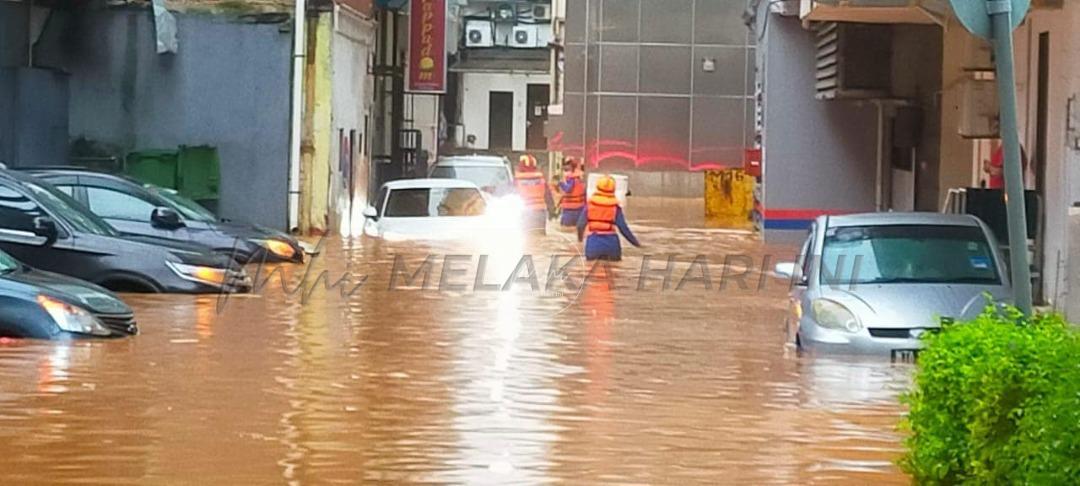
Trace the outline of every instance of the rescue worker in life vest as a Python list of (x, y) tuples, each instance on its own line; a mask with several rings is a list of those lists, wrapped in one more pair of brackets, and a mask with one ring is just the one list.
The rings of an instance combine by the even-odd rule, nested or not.
[(560, 204), (562, 211), (560, 222), (561, 226), (571, 228), (577, 224), (586, 202), (586, 188), (582, 169), (574, 158), (567, 158), (563, 165), (564, 179), (558, 186), (562, 194)]
[(616, 187), (615, 179), (607, 175), (599, 179), (594, 193), (581, 213), (577, 225), (579, 241), (583, 240), (587, 229), (588, 233), (584, 251), (586, 260), (600, 260), (617, 261), (621, 260), (621, 246), (616, 229), (635, 247), (640, 247), (641, 245), (627, 224), (622, 210), (615, 195)]
[(538, 169), (536, 160), (532, 155), (526, 154), (519, 157), (519, 163), (515, 171), (515, 184), (518, 194), (522, 199), (525, 205), (525, 229), (545, 231), (549, 208), (554, 205), (553, 197), (542, 172)]

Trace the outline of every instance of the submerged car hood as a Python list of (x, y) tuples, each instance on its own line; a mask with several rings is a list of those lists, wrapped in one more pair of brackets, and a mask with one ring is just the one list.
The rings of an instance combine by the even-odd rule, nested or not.
[(132, 310), (116, 296), (107, 290), (91, 283), (70, 277), (27, 267), (27, 270), (19, 270), (3, 275), (5, 279), (49, 290), (53, 292), (56, 296), (82, 305), (94, 313), (107, 314), (131, 314)]
[(840, 302), (857, 314), (866, 328), (893, 328), (938, 327), (941, 318), (964, 320), (976, 317), (987, 305), (986, 294), (990, 294), (995, 301), (1007, 301), (1009, 297), (1008, 287), (964, 284), (861, 284), (851, 289), (846, 286), (834, 289), (827, 287), (822, 293), (822, 297)]
[(181, 241), (137, 235), (124, 235), (122, 239), (134, 242), (157, 247), (169, 252), (178, 257), (185, 264), (212, 266), (222, 268), (230, 266), (231, 260), (226, 256), (213, 253), (209, 248), (203, 245)]

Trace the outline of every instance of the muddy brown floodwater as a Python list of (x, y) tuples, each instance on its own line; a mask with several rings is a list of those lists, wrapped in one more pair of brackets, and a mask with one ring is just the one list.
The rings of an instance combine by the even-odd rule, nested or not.
[[(314, 484), (363, 482), (641, 484), (905, 484), (909, 481), (892, 465), (899, 452), (897, 395), (907, 387), (911, 368), (882, 361), (799, 356), (784, 344), (785, 282), (760, 276), (762, 258), (790, 256), (792, 247), (765, 247), (745, 237), (719, 231), (666, 228), (654, 221), (636, 221), (636, 229), (647, 248), (629, 250), (626, 260), (613, 266), (611, 280), (597, 270), (583, 290), (571, 288), (589, 273), (578, 264), (567, 266), (568, 279), (546, 288), (551, 254), (574, 255), (577, 245), (559, 232), (525, 242), (497, 235), (479, 235), (475, 242), (445, 246), (385, 243), (362, 239), (326, 241), (324, 252), (308, 266), (280, 267), (290, 288), (284, 293), (276, 277), (257, 295), (232, 297), (124, 296), (136, 310), (143, 334), (130, 339), (105, 342), (7, 342), (0, 346), (0, 484)], [(481, 255), (486, 255), (484, 285), (508, 279), (524, 254), (532, 255), (540, 290), (532, 290), (526, 264), (509, 290), (473, 290)], [(664, 269), (668, 253), (675, 255), (669, 291), (657, 271), (637, 289), (644, 253), (652, 254), (650, 269)], [(430, 253), (435, 258), (429, 283), (408, 279)], [(323, 270), (332, 282), (351, 274), (348, 284), (328, 291), (316, 278)], [(450, 254), (453, 269), (440, 291), (444, 256)], [(752, 260), (744, 290), (737, 278)], [(306, 291), (295, 292), (307, 272)], [(698, 277), (675, 289), (687, 274)]]

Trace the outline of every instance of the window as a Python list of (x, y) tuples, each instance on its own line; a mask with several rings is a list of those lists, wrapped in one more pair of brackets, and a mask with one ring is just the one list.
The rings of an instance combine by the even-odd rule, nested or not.
[(414, 189), (399, 189), (391, 191), (384, 215), (388, 217), (399, 217), (403, 218), (418, 217), (471, 216), (477, 216), (482, 215), (485, 209), (484, 198), (478, 190), (470, 188), (416, 188)]
[(893, 225), (889, 226), (859, 226), (830, 228), (826, 234), (822, 259), (822, 283), (837, 284), (883, 284), (904, 283), (981, 284), (998, 285), (1000, 281), (993, 253), (982, 229), (972, 226), (922, 225)]
[(19, 262), (5, 252), (0, 251), (0, 274), (8, 273), (19, 268), (20, 266)]
[(813, 245), (814, 238), (816, 234), (816, 224), (812, 226), (808, 235), (802, 246), (800, 255), (801, 261), (801, 269), (799, 277), (805, 283), (810, 276), (811, 263), (814, 259), (812, 255), (810, 255)]
[(70, 197), (74, 197), (74, 186), (70, 185), (54, 185), (55, 188), (66, 195)]
[(149, 221), (155, 207), (152, 203), (128, 194), (113, 190), (97, 187), (86, 187), (88, 202), (91, 210), (100, 217), (140, 221)]
[(34, 218), (46, 215), (36, 203), (10, 187), (0, 186), (0, 228), (10, 230), (32, 232), (34, 228), (33, 222)]

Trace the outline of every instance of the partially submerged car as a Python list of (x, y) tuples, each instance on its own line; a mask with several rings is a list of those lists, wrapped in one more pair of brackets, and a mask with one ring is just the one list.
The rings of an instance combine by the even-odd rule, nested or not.
[(297, 240), (286, 234), (249, 224), (222, 221), (205, 207), (175, 191), (139, 182), (127, 177), (78, 168), (37, 168), (26, 172), (53, 185), (67, 194), (122, 233), (156, 237), (205, 245), (216, 252), (230, 256), (240, 263), (277, 262), (303, 262), (305, 252)]
[(508, 159), (502, 156), (486, 155), (456, 155), (454, 156), (440, 157), (437, 162), (431, 170), (430, 177), (441, 179), (456, 179), (465, 180), (473, 183), (487, 193), (496, 196), (503, 196), (515, 193), (513, 171)]
[(18, 261), (0, 250), (0, 337), (19, 338), (56, 339), (98, 337), (104, 338), (130, 336), (137, 333), (138, 329), (132, 310), (117, 297), (105, 289), (77, 279), (35, 269)]
[(930, 213), (872, 213), (840, 216), (823, 216), (816, 219), (802, 247), (799, 263), (778, 263), (776, 273), (793, 279), (793, 289), (790, 296), (792, 312), (787, 321), (790, 335), (798, 348), (853, 353), (912, 354), (922, 347), (920, 335), (938, 329), (943, 321), (959, 321), (974, 318), (988, 305), (987, 298), (1006, 302), (1011, 294), (1006, 267), (997, 243), (988, 227), (973, 216)]
[(226, 292), (247, 292), (252, 288), (251, 280), (240, 266), (224, 255), (213, 254), (207, 247), (170, 240), (143, 236), (123, 235), (61, 191), (47, 183), (25, 174), (0, 170), (0, 248), (19, 260), (36, 268), (71, 276), (94, 283), (114, 291), (127, 292), (215, 293)]
[(520, 225), (520, 207), (510, 206), (511, 202), (491, 204), (493, 199), (469, 181), (452, 179), (413, 179), (389, 182), (383, 186), (373, 205), (364, 210), (366, 236), (392, 240), (442, 240), (475, 238), (495, 231), (512, 230)]

